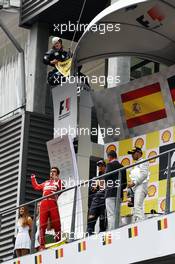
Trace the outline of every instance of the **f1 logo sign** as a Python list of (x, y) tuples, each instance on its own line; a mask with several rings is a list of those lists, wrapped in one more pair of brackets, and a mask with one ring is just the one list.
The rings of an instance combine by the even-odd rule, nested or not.
[(60, 101), (59, 110), (59, 120), (60, 120), (70, 115), (70, 107), (71, 99), (72, 98), (68, 97), (64, 100)]
[(158, 20), (160, 22), (162, 22), (165, 18), (165, 17), (163, 13), (159, 7), (157, 6), (155, 6), (152, 8), (147, 12), (150, 17), (155, 21)]
[(140, 23), (143, 26), (147, 28), (150, 28), (155, 29), (161, 26), (162, 25), (161, 23), (165, 18), (165, 16), (163, 12), (159, 6), (157, 5), (153, 7), (149, 10), (148, 10), (146, 14), (142, 15), (135, 20)]

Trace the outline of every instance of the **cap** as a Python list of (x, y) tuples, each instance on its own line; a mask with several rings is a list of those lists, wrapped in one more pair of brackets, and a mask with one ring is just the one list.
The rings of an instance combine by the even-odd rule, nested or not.
[(100, 160), (97, 162), (97, 166), (104, 165), (102, 166), (106, 166), (106, 164), (104, 160)]
[(116, 159), (117, 158), (117, 154), (116, 151), (112, 150), (108, 152), (107, 155), (107, 156), (111, 156), (111, 157)]
[(55, 45), (58, 41), (62, 42), (62, 39), (58, 37), (53, 37), (52, 40), (52, 44)]
[(142, 154), (142, 149), (138, 147), (133, 148), (132, 150), (128, 151), (128, 154), (135, 154), (133, 153), (138, 152)]

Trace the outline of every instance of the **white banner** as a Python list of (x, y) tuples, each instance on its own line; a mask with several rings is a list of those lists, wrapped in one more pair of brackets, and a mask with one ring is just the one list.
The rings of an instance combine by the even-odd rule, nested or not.
[(71, 135), (72, 138), (76, 137), (77, 121), (77, 89), (76, 84), (72, 84), (66, 83), (61, 85), (54, 88), (53, 88), (52, 92), (54, 109), (54, 138), (68, 134)]
[[(67, 188), (77, 185), (79, 182), (79, 178), (76, 159), (74, 148), (71, 137), (67, 135), (54, 139), (48, 142), (47, 143), (48, 152), (51, 166), (57, 166), (60, 170), (60, 178), (64, 181), (66, 189)], [(74, 193), (76, 192), (73, 190), (75, 189), (62, 193), (58, 200), (58, 204), (60, 212), (62, 229), (62, 233), (70, 233), (71, 229), (71, 224), (73, 208)], [(76, 208), (76, 220), (75, 224), (76, 226), (75, 235), (79, 234), (79, 238), (83, 232), (83, 225), (82, 206), (81, 193), (79, 188), (78, 188)]]
[[(173, 258), (175, 250), (174, 247), (175, 242), (174, 229), (175, 212), (165, 216), (151, 218), (148, 220), (122, 227), (116, 230), (112, 230), (111, 232), (101, 233), (82, 240), (60, 246), (56, 249), (46, 250), (35, 254), (25, 256), (20, 259), (20, 262), (13, 262), (16, 260), (11, 260), (7, 262), (2, 262), (5, 264), (12, 264), (16, 263), (25, 264), (33, 264), (37, 263), (48, 264), (52, 263), (53, 264), (70, 264), (70, 260), (77, 264), (82, 264), (97, 263), (103, 264), (116, 262), (121, 264), (136, 263), (144, 263), (144, 261), (149, 260), (148, 263), (166, 263), (166, 259), (170, 261), (168, 263), (175, 263)], [(39, 259), (42, 259), (42, 262), (36, 262), (36, 256), (40, 256)], [(152, 259), (165, 256), (165, 259), (156, 260), (151, 260)], [(117, 261), (113, 261), (116, 259), (116, 250), (117, 252)]]

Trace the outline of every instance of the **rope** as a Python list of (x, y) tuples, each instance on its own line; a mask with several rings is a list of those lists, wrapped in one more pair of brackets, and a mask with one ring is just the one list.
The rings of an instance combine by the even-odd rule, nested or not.
[(83, 4), (79, 17), (76, 29), (73, 36), (70, 47), (71, 53), (72, 51), (72, 47), (77, 31), (77, 29), (79, 25), (81, 19), (85, 6), (87, 0), (84, 0)]

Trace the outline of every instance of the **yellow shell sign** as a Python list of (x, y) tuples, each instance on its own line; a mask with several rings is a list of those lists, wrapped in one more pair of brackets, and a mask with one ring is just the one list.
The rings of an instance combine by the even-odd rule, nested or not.
[(155, 185), (150, 185), (148, 188), (148, 196), (150, 197), (154, 197), (156, 193), (156, 189), (157, 190)]
[(165, 130), (162, 135), (161, 138), (163, 142), (164, 143), (169, 142), (169, 141), (171, 137), (171, 132), (169, 130)]
[(143, 148), (142, 147), (144, 146), (144, 142), (143, 138), (138, 138), (135, 142), (135, 147)]
[(165, 201), (167, 200), (163, 199), (160, 204), (160, 209), (163, 211), (165, 211)]
[(112, 150), (116, 152), (117, 149), (115, 145), (113, 144), (111, 144), (107, 147), (106, 152), (107, 153)]
[[(152, 157), (157, 156), (157, 152), (156, 151), (152, 151), (148, 154), (148, 158)], [(154, 163), (156, 160), (156, 158), (151, 160), (150, 159), (149, 163)]]
[(121, 163), (125, 168), (125, 166), (129, 166), (130, 165), (130, 161), (129, 158), (124, 158), (121, 162)]

